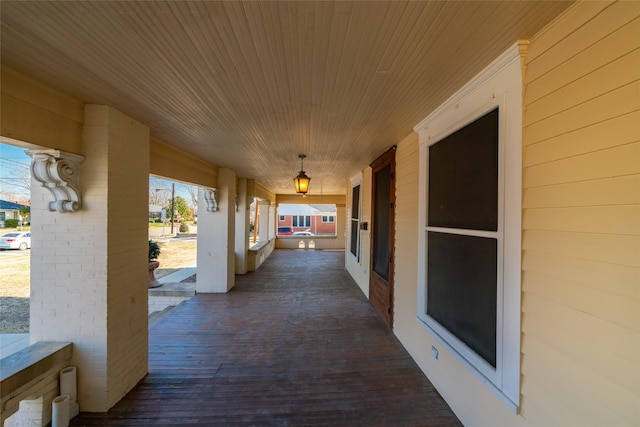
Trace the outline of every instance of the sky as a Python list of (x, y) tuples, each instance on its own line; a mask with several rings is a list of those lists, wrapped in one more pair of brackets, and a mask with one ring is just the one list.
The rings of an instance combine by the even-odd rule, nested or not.
[[(29, 156), (25, 154), (26, 149), (7, 144), (0, 143), (0, 199), (14, 202), (17, 200), (30, 200), (30, 166), (31, 160)], [(149, 177), (149, 189), (165, 189), (170, 191), (172, 186), (173, 181), (155, 177)], [(175, 182), (175, 195), (183, 197), (188, 203), (191, 199), (187, 184)]]
[(16, 201), (12, 199), (25, 200), (30, 200), (30, 192), (29, 188), (30, 182), (30, 157), (25, 154), (26, 149), (6, 144), (0, 143), (0, 200)]

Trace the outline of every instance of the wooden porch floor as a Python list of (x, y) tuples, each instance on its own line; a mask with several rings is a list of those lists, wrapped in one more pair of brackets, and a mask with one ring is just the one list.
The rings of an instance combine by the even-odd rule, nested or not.
[(171, 425), (199, 425), (312, 426), (323, 425), (370, 426), (460, 426), (460, 422), (378, 315), (345, 270), (343, 252), (292, 250), (276, 250), (258, 271), (237, 277), (234, 289), (227, 294), (199, 294), (177, 308), (149, 331), (149, 374), (107, 414), (81, 413), (70, 425)]

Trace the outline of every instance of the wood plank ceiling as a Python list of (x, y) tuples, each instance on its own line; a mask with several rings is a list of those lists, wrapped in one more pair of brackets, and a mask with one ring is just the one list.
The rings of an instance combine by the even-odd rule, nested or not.
[(233, 168), (240, 177), (255, 179), (277, 194), (293, 193), (292, 179), (300, 168), (298, 153), (306, 153), (305, 169), (312, 178), (311, 194), (343, 194), (348, 177), (367, 166), (379, 154), (411, 133), (414, 126), (515, 41), (529, 38), (569, 6), (570, 2), (511, 1), (495, 2), (386, 1), (364, 2), (339, 1), (247, 2), (190, 1), (146, 2), (40, 1), (34, 2), (2, 1), (1, 63), (90, 103), (109, 104), (148, 125), (154, 137), (219, 166)]

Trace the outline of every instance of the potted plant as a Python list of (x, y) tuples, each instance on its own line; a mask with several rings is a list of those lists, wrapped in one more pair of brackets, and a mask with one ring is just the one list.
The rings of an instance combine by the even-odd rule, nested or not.
[(159, 266), (159, 261), (157, 261), (158, 256), (159, 257), (161, 250), (157, 242), (150, 240), (148, 242), (149, 246), (148, 257), (148, 261), (149, 279), (148, 288), (153, 288), (158, 287), (163, 285), (155, 278), (154, 272)]

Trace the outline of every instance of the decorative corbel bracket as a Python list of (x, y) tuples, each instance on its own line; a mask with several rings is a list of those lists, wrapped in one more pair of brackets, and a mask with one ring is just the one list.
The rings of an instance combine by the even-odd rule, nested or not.
[(79, 165), (84, 160), (83, 156), (62, 152), (58, 150), (27, 150), (27, 154), (31, 157), (31, 172), (33, 177), (52, 193), (54, 201), (49, 202), (48, 207), (49, 211), (57, 211), (62, 213), (69, 212), (74, 212), (80, 210), (82, 206), (82, 198), (79, 189)]
[(214, 212), (218, 211), (218, 203), (217, 198), (218, 194), (218, 190), (214, 188), (205, 188), (204, 191), (204, 196), (207, 206), (207, 212)]

